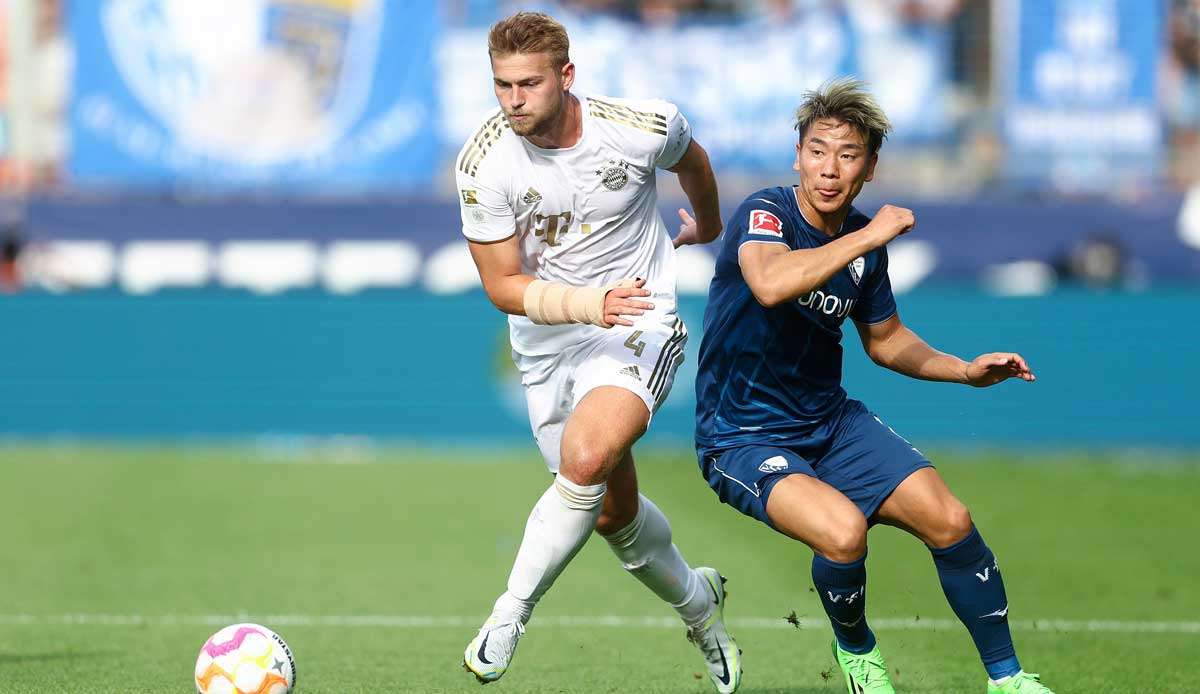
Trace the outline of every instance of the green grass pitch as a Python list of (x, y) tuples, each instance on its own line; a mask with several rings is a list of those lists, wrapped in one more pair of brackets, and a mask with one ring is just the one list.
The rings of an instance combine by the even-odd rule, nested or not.
[[(284, 454), (248, 447), (0, 446), (0, 693), (189, 692), (195, 655), (208, 635), (234, 620), (260, 621), (284, 635), (296, 653), (300, 692), (475, 692), (481, 689), (459, 666), (462, 650), (503, 585), (530, 507), (550, 481), (533, 447), (506, 451), (372, 449), (352, 455), (333, 449)], [(944, 453), (933, 457), (952, 488), (968, 505), (1004, 570), (1019, 656), (1028, 670), (1040, 672), (1056, 692), (1200, 692), (1200, 457), (1182, 455), (1146, 460), (1147, 456)], [(810, 551), (717, 503), (686, 450), (660, 450), (639, 455), (641, 486), (671, 518), (677, 543), (692, 563), (716, 566), (729, 577), (731, 628), (744, 650), (746, 694), (842, 692), (829, 651), (831, 635), (809, 581)], [(486, 692), (708, 692), (699, 658), (670, 611), (619, 567), (603, 541), (593, 538), (542, 602), (508, 674)], [(929, 555), (916, 540), (882, 526), (871, 532), (869, 611), (900, 693), (984, 692), (985, 677), (967, 635), (944, 602)], [(802, 621), (799, 630), (784, 621), (793, 611)]]

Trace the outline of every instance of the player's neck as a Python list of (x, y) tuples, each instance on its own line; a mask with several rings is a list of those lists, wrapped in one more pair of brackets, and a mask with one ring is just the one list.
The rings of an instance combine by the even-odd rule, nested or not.
[(833, 237), (840, 233), (845, 220), (849, 214), (850, 206), (847, 205), (831, 213), (825, 214), (816, 209), (806, 197), (801, 195), (799, 186), (792, 186), (793, 195), (801, 215), (808, 224), (829, 237)]
[(544, 132), (540, 134), (527, 136), (527, 140), (536, 147), (547, 149), (560, 149), (574, 146), (582, 136), (582, 111), (578, 99), (568, 92), (562, 109), (556, 121)]

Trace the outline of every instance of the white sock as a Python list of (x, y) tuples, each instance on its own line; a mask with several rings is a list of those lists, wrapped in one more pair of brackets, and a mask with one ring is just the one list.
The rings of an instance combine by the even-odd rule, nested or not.
[(605, 483), (589, 486), (577, 485), (559, 474), (553, 483), (537, 502), (530, 513), (523, 538), (507, 583), (507, 590), (496, 602), (493, 614), (512, 616), (524, 623), (529, 619), (534, 606), (583, 545), (593, 531), (601, 509), (606, 487)]
[(628, 571), (678, 612), (685, 623), (690, 626), (700, 623), (708, 616), (712, 601), (703, 586), (704, 579), (690, 568), (673, 542), (669, 524), (663, 513), (646, 497), (639, 495), (639, 508), (634, 520), (630, 525), (607, 537), (610, 547)]

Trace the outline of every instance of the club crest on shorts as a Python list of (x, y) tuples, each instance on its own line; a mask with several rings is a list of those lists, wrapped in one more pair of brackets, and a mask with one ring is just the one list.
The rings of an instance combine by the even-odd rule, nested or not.
[(848, 266), (850, 273), (855, 285), (859, 285), (865, 268), (865, 259), (860, 256), (851, 262)]
[(758, 467), (759, 471), (769, 473), (782, 471), (788, 469), (788, 461), (782, 456), (774, 456), (762, 462)]
[(606, 188), (610, 190), (615, 191), (622, 189), (629, 181), (628, 167), (631, 165), (627, 162), (610, 159), (599, 169), (595, 173), (601, 177), (601, 181)]

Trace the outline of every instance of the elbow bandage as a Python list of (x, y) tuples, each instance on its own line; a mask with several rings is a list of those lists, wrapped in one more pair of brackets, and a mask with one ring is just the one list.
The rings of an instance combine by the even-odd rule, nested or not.
[(603, 287), (577, 287), (540, 280), (535, 280), (529, 284), (524, 294), (523, 301), (526, 315), (534, 324), (548, 325), (571, 324), (589, 324), (604, 328), (612, 327), (604, 319), (604, 307), (606, 294), (613, 288), (634, 286), (635, 281), (626, 279)]

